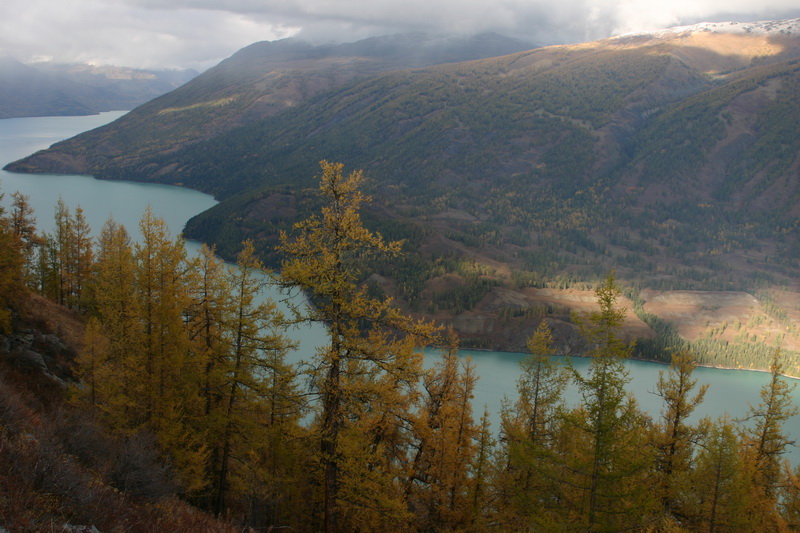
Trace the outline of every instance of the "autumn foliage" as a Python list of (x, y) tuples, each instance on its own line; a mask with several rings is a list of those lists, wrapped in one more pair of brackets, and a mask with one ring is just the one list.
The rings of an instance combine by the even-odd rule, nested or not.
[[(452, 333), (401, 313), (388, 298), (374, 298), (365, 283), (367, 258), (399, 254), (400, 245), (366, 229), (360, 219), (362, 173), (344, 174), (342, 164), (322, 162), (319, 193), (324, 205), (319, 214), (295, 224), (293, 232), (281, 235), (281, 276), (265, 272), (251, 241), (244, 242), (236, 265), (223, 264), (209, 247), (193, 258), (150, 210), (141, 218), (138, 240), (112, 219), (105, 224), (96, 243), (87, 246), (82, 212), (58, 205), (56, 234), (36, 236), (23, 197), (17, 200), (18, 219), (0, 218), (0, 329), (22, 329), (32, 290), (68, 307), (83, 333), (70, 337), (69, 369), (58, 378), (1, 363), (0, 391), (0, 526), (15, 531), (46, 530), (68, 523), (92, 523), (103, 531), (207, 531), (288, 529), (298, 531), (788, 531), (800, 529), (800, 470), (792, 470), (781, 457), (792, 443), (782, 425), (795, 413), (777, 350), (770, 379), (746, 424), (726, 418), (691, 422), (690, 414), (702, 402), (706, 387), (696, 388), (692, 353), (676, 352), (654, 391), (664, 400), (660, 416), (645, 414), (625, 388), (630, 378), (623, 363), (633, 348), (618, 336), (624, 312), (616, 305), (620, 290), (612, 274), (596, 287), (598, 311), (582, 319), (582, 333), (591, 350), (588, 372), (555, 364), (552, 335), (545, 319), (531, 335), (515, 391), (504, 403), (498, 428), (490, 428), (488, 412), (476, 421), (472, 401), (478, 378), (472, 365), (459, 357)], [(326, 341), (296, 365), (287, 361), (292, 326), (313, 321), (325, 325)], [(281, 314), (274, 302), (257, 297), (267, 282), (306, 295), (312, 305), (298, 304)], [(577, 406), (565, 404), (565, 387), (574, 386), (581, 400)]]

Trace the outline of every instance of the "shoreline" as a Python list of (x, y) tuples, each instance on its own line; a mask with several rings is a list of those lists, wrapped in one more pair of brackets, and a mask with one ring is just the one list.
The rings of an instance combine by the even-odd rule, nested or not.
[[(724, 370), (765, 373), (771, 373), (770, 369), (748, 368), (737, 368), (707, 364), (697, 363), (697, 367), (719, 370)], [(495, 350), (484, 348), (459, 348), (459, 352), (482, 352), (489, 353), (510, 354), (522, 356), (530, 355), (530, 353), (524, 352), (515, 352), (500, 350)], [(641, 362), (658, 364), (666, 366), (670, 366), (670, 362), (663, 361), (652, 359), (647, 359), (635, 357), (631, 357), (626, 359)], [(795, 375), (783, 373), (780, 376), (790, 379), (795, 380), (800, 382), (800, 375)], [(567, 358), (572, 357), (584, 359), (588, 359), (588, 356), (578, 355), (573, 356), (567, 355), (559, 355), (557, 354), (552, 357), (563, 357)], [(440, 349), (437, 346), (432, 349)]]

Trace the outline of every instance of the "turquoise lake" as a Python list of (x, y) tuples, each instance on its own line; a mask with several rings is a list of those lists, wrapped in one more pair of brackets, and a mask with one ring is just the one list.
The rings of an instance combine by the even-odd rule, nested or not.
[[(91, 227), (97, 232), (109, 216), (126, 226), (133, 236), (138, 232), (137, 224), (147, 206), (166, 221), (174, 235), (178, 235), (190, 217), (215, 205), (215, 200), (211, 196), (183, 188), (145, 183), (101, 181), (90, 177), (69, 175), (23, 175), (0, 171), (0, 192), (6, 193), (2, 205), (9, 208), (11, 192), (19, 191), (29, 196), (40, 230), (51, 231), (55, 203), (61, 198), (71, 209), (79, 205), (83, 210)], [(43, 117), (0, 120), (0, 166), (47, 147), (58, 141), (115, 120), (125, 112), (111, 112), (89, 117)], [(695, 417), (707, 416), (718, 417), (727, 412), (733, 419), (746, 416), (749, 404), (758, 405), (760, 388), (770, 379), (767, 373), (734, 370), (698, 368), (694, 375), (700, 384), (709, 384), (709, 390)], [(483, 413), (483, 405), (487, 405), (496, 429), (501, 402), (504, 396), (514, 399), (520, 361), (525, 354), (466, 350), (461, 352), (462, 357), (469, 357), (475, 365), (479, 379), (475, 393), (474, 406), (476, 417)], [(627, 365), (631, 378), (629, 388), (644, 409), (656, 418), (661, 408), (660, 400), (654, 393), (659, 372), (668, 369), (663, 364), (628, 360)], [(293, 357), (307, 359), (324, 340), (324, 328), (318, 326), (289, 331), (302, 344)], [(800, 415), (788, 421), (786, 428), (793, 438), (800, 441)], [(800, 449), (795, 448), (787, 455), (794, 464), (800, 464)], [(588, 361), (584, 359), (572, 359), (577, 368), (585, 368)], [(577, 395), (573, 389), (568, 394), (567, 402), (577, 402)], [(800, 390), (794, 388), (795, 403), (800, 407)], [(427, 364), (432, 364), (436, 354), (428, 351)], [(189, 242), (189, 248), (195, 249), (200, 245)]]

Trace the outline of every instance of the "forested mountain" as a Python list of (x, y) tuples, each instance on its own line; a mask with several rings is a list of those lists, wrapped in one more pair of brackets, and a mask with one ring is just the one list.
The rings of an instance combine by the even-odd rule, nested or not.
[[(262, 256), (273, 263), (278, 231), (318, 207), (309, 189), (320, 159), (336, 160), (365, 170), (373, 202), (365, 212), (366, 224), (393, 238), (406, 238), (406, 252), (400, 259), (373, 265), (372, 290), (394, 296), (407, 309), (454, 323), (479, 345), (491, 345), (519, 318), (539, 311), (532, 290), (544, 287), (571, 287), (596, 280), (612, 269), (632, 288), (632, 300), (654, 330), (660, 327), (647, 314), (648, 292), (637, 289), (747, 290), (752, 296), (777, 287), (796, 291), (800, 262), (798, 241), (800, 144), (800, 20), (750, 24), (708, 24), (568, 46), (546, 47), (471, 61), (420, 67), (421, 61), (400, 62), (405, 53), (386, 54), (386, 40), (320, 49), (293, 42), (261, 43), (242, 50), (187, 85), (141, 107), (111, 125), (64, 142), (8, 167), (14, 171), (92, 173), (102, 178), (146, 180), (183, 185), (212, 193), (223, 202), (190, 222), (186, 234), (218, 245), (218, 251), (231, 258), (244, 238), (254, 238)], [(482, 38), (496, 54), (498, 36)], [(778, 307), (780, 316), (793, 316), (797, 309)], [(564, 313), (547, 307), (544, 312), (564, 319)], [(478, 312), (481, 326), (467, 320)]]
[(86, 64), (56, 64), (44, 62), (27, 65), (9, 58), (0, 58), (0, 118), (39, 116), (58, 116), (89, 115), (104, 111), (133, 109), (151, 99), (173, 90), (198, 74), (192, 70), (170, 70), (150, 71), (108, 66), (94, 66)]
[(487, 33), (469, 39), (439, 39), (422, 35), (401, 35), (368, 39), (351, 44), (331, 46), (313, 46), (301, 41), (286, 39), (274, 42), (261, 42), (248, 46), (180, 88), (134, 110), (107, 129), (109, 134), (83, 140), (95, 146), (89, 153), (64, 151), (48, 167), (54, 169), (69, 168), (77, 172), (101, 174), (100, 167), (107, 168), (112, 157), (115, 166), (132, 168), (149, 159), (160, 157), (196, 142), (229, 135), (230, 130), (274, 116), (305, 103), (312, 97), (356, 80), (362, 80), (393, 69), (421, 66), (444, 62), (480, 58), (526, 50), (534, 45)]

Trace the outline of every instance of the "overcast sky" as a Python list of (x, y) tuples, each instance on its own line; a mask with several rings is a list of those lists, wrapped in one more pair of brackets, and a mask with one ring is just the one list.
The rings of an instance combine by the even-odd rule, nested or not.
[(701, 22), (744, 21), (800, 17), (799, 0), (394, 0), (3, 0), (0, 4), (0, 56), (10, 56), (23, 61), (50, 60), (148, 68), (192, 68), (204, 70), (252, 42), (296, 36), (317, 42), (349, 42), (371, 36), (412, 31), (471, 34), (492, 31), (545, 44), (580, 42), (619, 34)]

